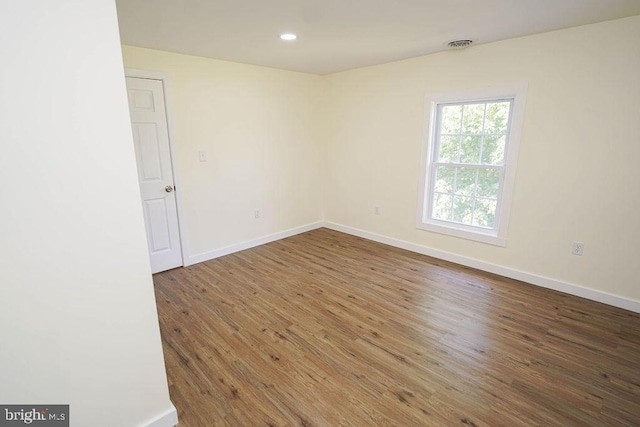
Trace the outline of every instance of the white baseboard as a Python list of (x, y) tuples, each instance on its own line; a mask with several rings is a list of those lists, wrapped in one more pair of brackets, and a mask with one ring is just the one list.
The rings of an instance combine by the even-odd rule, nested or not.
[(223, 256), (247, 249), (289, 237), (309, 231), (320, 228), (324, 226), (324, 222), (317, 222), (303, 226), (294, 228), (252, 240), (229, 246), (209, 252), (190, 256), (186, 261), (185, 267), (191, 265), (210, 260)]
[(640, 301), (635, 300), (547, 277), (494, 264), (488, 262), (425, 246), (335, 223), (319, 221), (314, 223), (233, 245), (209, 252), (195, 255), (189, 257), (185, 266), (191, 265), (206, 261), (271, 242), (316, 229), (324, 227), (337, 231), (393, 246), (447, 261), (514, 279), (542, 287), (551, 289), (635, 312), (640, 314)]
[(165, 411), (142, 425), (148, 427), (173, 427), (178, 425), (178, 419), (177, 412), (172, 403), (169, 408)]
[(640, 314), (640, 301), (588, 288), (527, 272), (521, 271), (479, 260), (409, 242), (330, 222), (324, 222), (324, 227), (337, 231), (418, 253), (496, 274), (546, 288), (577, 296), (635, 312)]

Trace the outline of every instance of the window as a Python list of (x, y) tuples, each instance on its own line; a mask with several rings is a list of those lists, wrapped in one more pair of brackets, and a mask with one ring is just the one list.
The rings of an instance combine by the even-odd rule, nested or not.
[(506, 246), (506, 239), (510, 202), (513, 185), (526, 87), (518, 88), (497, 88), (453, 94), (434, 95), (427, 97), (428, 132), (423, 143), (423, 150), (417, 227), (423, 229), (498, 245)]

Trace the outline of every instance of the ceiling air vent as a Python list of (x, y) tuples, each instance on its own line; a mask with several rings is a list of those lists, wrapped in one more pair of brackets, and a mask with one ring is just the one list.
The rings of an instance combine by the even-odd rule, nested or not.
[(472, 40), (464, 39), (460, 40), (456, 40), (448, 42), (447, 45), (450, 48), (455, 49), (459, 49), (464, 48), (470, 46), (473, 42)]

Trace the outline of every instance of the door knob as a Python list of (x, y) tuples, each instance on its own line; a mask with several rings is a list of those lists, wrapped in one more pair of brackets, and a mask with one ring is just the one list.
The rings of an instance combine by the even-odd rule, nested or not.
[(169, 185), (168, 184), (165, 188), (165, 191), (168, 193), (172, 192), (174, 190), (173, 186)]

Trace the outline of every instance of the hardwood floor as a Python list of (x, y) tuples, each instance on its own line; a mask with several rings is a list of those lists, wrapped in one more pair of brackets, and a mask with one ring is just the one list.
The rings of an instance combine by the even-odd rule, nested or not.
[(185, 268), (177, 269), (155, 275), (154, 280), (171, 398), (178, 410), (181, 426), (471, 426), (589, 426), (640, 425), (640, 315), (635, 313), (548, 290), (325, 229), (321, 229)]

